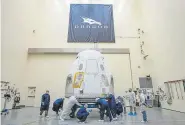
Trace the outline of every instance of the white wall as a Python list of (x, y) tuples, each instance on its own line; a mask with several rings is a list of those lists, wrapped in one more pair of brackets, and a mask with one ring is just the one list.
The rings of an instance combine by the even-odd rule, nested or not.
[[(35, 102), (34, 106), (40, 106), (40, 102), (41, 96), (46, 90), (49, 90), (50, 92), (51, 98), (51, 102), (52, 102), (56, 99), (62, 97), (64, 97), (65, 90), (66, 78), (69, 72), (71, 64), (72, 64), (75, 58), (75, 55), (71, 54), (55, 55), (48, 55), (41, 54), (37, 55), (29, 55), (28, 60), (27, 66), (27, 70), (26, 74), (27, 74), (25, 89), (26, 91), (24, 92), (27, 92), (28, 89), (28, 86), (32, 86), (36, 87), (36, 95)], [(25, 105), (28, 105), (30, 102), (25, 101)], [(25, 95), (25, 100), (27, 100), (27, 93)]]
[[(33, 48), (31, 47), (40, 48), (44, 47), (51, 48), (89, 48), (93, 47), (93, 44), (84, 44), (67, 43), (68, 24), (69, 16), (69, 7), (70, 3), (91, 3), (86, 0), (70, 0), (32, 0), (28, 1), (22, 0), (18, 0), (14, 1), (10, 0), (2, 0), (2, 80), (9, 81), (14, 84), (20, 89), (21, 95), (21, 103), (24, 104), (26, 99), (27, 87), (29, 85), (31, 86), (35, 84), (28, 81), (28, 73), (29, 57), (27, 53), (28, 48)], [(129, 48), (131, 52), (131, 56), (133, 72), (134, 87), (138, 86), (138, 77), (146, 74), (142, 74), (143, 66), (138, 70), (138, 66), (142, 64), (140, 60), (141, 59), (140, 55), (139, 44), (138, 39), (126, 38), (127, 37), (133, 37), (137, 36), (137, 29), (139, 26), (139, 17), (138, 4), (138, 0), (94, 0), (92, 3), (109, 4), (113, 4), (114, 8), (114, 24), (116, 39), (116, 43), (109, 43), (111, 44), (103, 43), (98, 45), (98, 47), (103, 48)], [(52, 77), (56, 77), (54, 73)], [(41, 88), (39, 86), (37, 89)], [(35, 33), (32, 31), (35, 30)]]
[[(114, 83), (115, 96), (124, 96), (126, 94), (125, 91), (128, 91), (129, 88), (132, 88), (131, 73), (130, 68), (129, 55), (127, 54), (104, 54), (105, 60), (106, 65), (108, 66), (108, 70), (113, 74), (114, 81), (115, 85)], [(120, 60), (118, 61), (112, 61), (114, 60)]]
[[(37, 54), (39, 55), (29, 55), (28, 59), (27, 72), (26, 71), (27, 76), (25, 84), (25, 89), (24, 93), (26, 100), (24, 103), (27, 105), (30, 105), (30, 101), (28, 101), (27, 96), (28, 90), (28, 86), (36, 87), (36, 95), (35, 102), (34, 106), (40, 106), (40, 98), (44, 91), (48, 89), (50, 92), (51, 98), (51, 102), (53, 102), (56, 98), (63, 97), (64, 97), (65, 90), (66, 78), (67, 77), (70, 70), (70, 67), (76, 57), (76, 55), (75, 54), (71, 54), (53, 55)], [(115, 92), (116, 95), (124, 95), (126, 90), (127, 90), (132, 87), (130, 72), (129, 59), (128, 54), (117, 54), (119, 55), (111, 54), (106, 54), (104, 55), (105, 59), (105, 62), (108, 67), (108, 71), (109, 69), (113, 75), (115, 84), (114, 86), (116, 91)], [(119, 62), (111, 61), (113, 60), (119, 60)]]
[[(165, 81), (185, 78), (185, 48), (184, 50), (185, 42), (185, 24), (184, 26), (185, 18), (185, 7), (184, 9), (185, 1), (183, 0), (133, 0), (94, 0), (90, 2), (87, 0), (42, 0), (32, 0), (28, 1), (22, 0), (18, 0), (14, 1), (10, 0), (2, 0), (2, 76), (2, 80), (9, 81), (12, 83), (17, 85), (22, 94), (21, 102), (23, 105), (25, 101), (26, 86), (34, 84), (28, 82), (28, 72), (29, 58), (27, 53), (27, 49), (32, 47), (62, 48), (86, 48), (93, 47), (93, 44), (81, 44), (67, 43), (68, 20), (69, 16), (69, 7), (70, 3), (91, 3), (114, 4), (114, 24), (116, 39), (116, 43), (107, 44), (105, 43), (97, 45), (101, 48), (130, 48), (133, 73), (134, 85), (138, 87), (138, 77), (143, 76), (147, 74), (151, 74), (155, 88), (159, 85), (163, 84)], [(141, 27), (145, 32), (143, 39), (145, 42), (145, 51), (149, 56), (146, 61), (141, 61), (139, 41), (138, 39), (124, 38), (126, 37), (137, 36), (137, 28)], [(164, 105), (162, 106), (171, 109), (185, 111), (185, 109), (182, 105), (185, 101), (179, 100), (175, 100), (172, 106)], [(35, 29), (35, 33), (31, 32)], [(142, 68), (138, 68), (139, 64)], [(181, 109), (177, 108), (181, 106)]]
[[(153, 81), (155, 86), (164, 84), (165, 80), (166, 81), (176, 80), (185, 78), (185, 22), (185, 0), (142, 0), (140, 4), (141, 16), (141, 27), (145, 30), (145, 34), (143, 38), (145, 42), (145, 50), (149, 55), (148, 59), (142, 63), (145, 67), (145, 72), (152, 75)], [(185, 100), (178, 100), (176, 98), (171, 106), (164, 104), (162, 107), (185, 112), (185, 107), (181, 105), (185, 104)]]

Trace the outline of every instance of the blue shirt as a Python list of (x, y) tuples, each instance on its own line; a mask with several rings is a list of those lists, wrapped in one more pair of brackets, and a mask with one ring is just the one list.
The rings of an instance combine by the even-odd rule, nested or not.
[(88, 116), (89, 114), (86, 109), (85, 107), (81, 107), (77, 113), (77, 116), (80, 117), (84, 116)]
[(119, 112), (123, 112), (123, 108), (121, 103), (119, 101), (116, 105), (116, 108)]
[[(44, 103), (44, 106), (49, 106), (50, 102), (50, 95), (46, 93), (47, 94), (43, 94), (42, 97), (42, 101), (40, 101)], [(42, 104), (41, 103), (41, 105), (42, 105)]]
[(115, 96), (111, 94), (109, 95), (110, 101), (110, 103), (109, 104), (111, 108), (115, 108), (116, 107), (116, 103)]
[(63, 99), (61, 98), (57, 99), (54, 103), (54, 104), (61, 105), (63, 103)]
[(96, 102), (99, 104), (104, 106), (108, 106), (108, 101), (107, 103), (106, 99), (100, 99)]

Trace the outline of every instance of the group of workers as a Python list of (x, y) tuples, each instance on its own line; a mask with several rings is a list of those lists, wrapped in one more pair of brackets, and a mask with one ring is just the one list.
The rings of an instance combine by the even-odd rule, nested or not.
[[(147, 122), (147, 121), (146, 106), (147, 108), (146, 100), (145, 96), (142, 90), (139, 90), (138, 93), (139, 93), (138, 98), (140, 109), (141, 114), (142, 112), (142, 118), (143, 116), (142, 121), (143, 122)], [(132, 91), (132, 89), (129, 89), (128, 99), (129, 101), (130, 113), (129, 111), (128, 115), (135, 116), (137, 115), (136, 110), (136, 96), (135, 92)]]
[[(54, 101), (52, 110), (56, 112), (57, 115), (59, 115), (59, 111), (62, 111), (60, 117), (60, 119), (61, 121), (68, 120), (71, 118), (75, 118), (75, 113), (79, 106), (80, 108), (76, 114), (76, 118), (77, 118), (79, 122), (86, 122), (87, 117), (88, 117), (92, 110), (87, 110), (88, 106), (87, 104), (83, 105), (80, 104), (75, 96), (71, 96), (65, 106), (64, 104), (63, 106), (65, 98), (60, 98), (55, 101)], [(109, 120), (110, 122), (113, 121), (117, 120), (117, 116), (122, 116), (123, 112), (126, 114), (126, 107), (124, 101), (124, 99), (120, 96), (119, 95), (116, 99), (115, 96), (113, 94), (109, 94), (106, 98), (95, 98), (96, 104), (98, 106), (100, 114), (100, 120), (98, 121), (104, 121), (104, 116), (105, 116), (110, 119)], [(45, 94), (42, 95), (41, 106), (40, 111), (40, 115), (41, 117), (43, 113), (45, 110), (45, 117), (48, 117), (48, 111), (50, 103), (50, 97), (48, 89)], [(134, 92), (130, 89), (129, 90), (128, 98), (130, 106), (130, 111), (128, 115), (136, 116), (136, 96)], [(145, 97), (141, 90), (139, 91), (140, 107), (143, 118), (142, 122), (147, 122), (147, 117), (145, 108), (146, 106), (145, 101)]]

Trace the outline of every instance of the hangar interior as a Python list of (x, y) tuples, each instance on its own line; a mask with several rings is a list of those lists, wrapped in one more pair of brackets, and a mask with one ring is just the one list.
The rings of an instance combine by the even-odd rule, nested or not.
[[(9, 114), (5, 115), (1, 114), (1, 124), (6, 125), (39, 125), (78, 124), (76, 118), (65, 122), (60, 121), (52, 110), (53, 102), (57, 99), (65, 96), (66, 80), (71, 68), (79, 53), (85, 50), (97, 50), (103, 55), (106, 67), (111, 73), (114, 79), (114, 96), (126, 96), (130, 87), (135, 91), (137, 88), (145, 90), (150, 94), (151, 106), (147, 108), (148, 118), (149, 122), (145, 124), (177, 125), (185, 125), (185, 119), (185, 41), (185, 0), (102, 0), (32, 0), (28, 1), (22, 0), (2, 0), (1, 3), (1, 110), (5, 109), (9, 110)], [(142, 118), (139, 107), (137, 107), (137, 116), (134, 117), (125, 115), (120, 119), (116, 121), (108, 123), (109, 122), (102, 123), (98, 122), (99, 118), (98, 110), (93, 111), (87, 119), (87, 124), (144, 124), (140, 122)], [(49, 90), (50, 98), (49, 119), (39, 119), (39, 114), (42, 94), (47, 90)], [(16, 91), (20, 96), (20, 100), (18, 104), (19, 109), (13, 109), (14, 99)], [(84, 16), (89, 14), (92, 18), (97, 16), (97, 20), (92, 20), (87, 27)], [(78, 5), (85, 7), (84, 12), (76, 10)], [(8, 90), (12, 94), (8, 100), (4, 96)], [(108, 5), (112, 6), (111, 13), (105, 11)], [(104, 6), (102, 10), (92, 8), (97, 5)], [(91, 33), (86, 41), (82, 41), (87, 33)], [(127, 98), (125, 104), (129, 112), (129, 103)], [(80, 17), (84, 22), (78, 22)], [(110, 16), (110, 24), (108, 18), (106, 15)], [(74, 39), (78, 41), (70, 42)], [(66, 106), (67, 98), (64, 103)], [(89, 27), (92, 25), (97, 27)], [(109, 32), (108, 36), (105, 32)], [(101, 10), (104, 15), (101, 15)]]

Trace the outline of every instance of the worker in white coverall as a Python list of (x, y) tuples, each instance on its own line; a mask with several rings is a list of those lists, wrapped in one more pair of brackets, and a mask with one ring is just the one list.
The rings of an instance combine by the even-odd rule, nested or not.
[(142, 90), (139, 90), (140, 106), (140, 110), (142, 114), (142, 119), (143, 117), (142, 122), (147, 122), (147, 118), (146, 107), (145, 99), (145, 95), (144, 95)]
[[(128, 97), (129, 101), (130, 111), (128, 115), (134, 116), (138, 115), (136, 113), (136, 96), (134, 92), (133, 93), (132, 89), (129, 89), (129, 92)], [(134, 109), (134, 113), (133, 111)]]
[(79, 106), (82, 106), (77, 100), (75, 96), (71, 96), (68, 101), (66, 105), (65, 105), (63, 109), (64, 109), (61, 114), (60, 119), (62, 121), (70, 119), (70, 116), (69, 116), (72, 110), (71, 111), (72, 108), (75, 104)]

